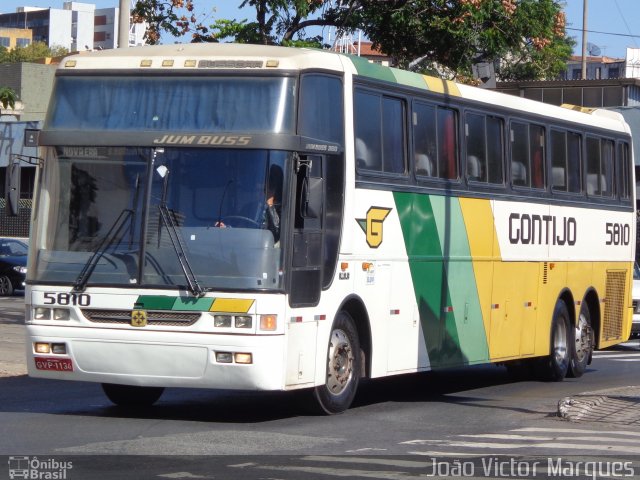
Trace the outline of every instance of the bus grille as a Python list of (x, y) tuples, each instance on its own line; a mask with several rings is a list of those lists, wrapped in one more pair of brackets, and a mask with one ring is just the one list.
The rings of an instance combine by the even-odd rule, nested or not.
[(624, 311), (624, 296), (627, 276), (626, 271), (607, 271), (603, 331), (604, 340), (619, 339), (622, 337), (622, 327)]
[[(147, 312), (147, 325), (175, 326), (189, 326), (194, 324), (201, 316), (201, 312), (155, 311), (151, 310)], [(82, 309), (81, 311), (85, 318), (93, 323), (112, 324), (130, 324), (131, 320), (131, 310), (110, 310)]]

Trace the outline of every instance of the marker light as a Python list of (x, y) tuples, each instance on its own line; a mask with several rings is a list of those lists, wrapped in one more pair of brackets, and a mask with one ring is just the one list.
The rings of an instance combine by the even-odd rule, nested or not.
[(234, 355), (235, 363), (242, 364), (252, 364), (252, 354), (250, 353), (235, 353)]
[(216, 352), (215, 354), (216, 360), (216, 362), (221, 363), (232, 363), (233, 359), (233, 354), (229, 352)]
[(53, 343), (55, 344), (51, 344), (51, 352), (54, 354), (65, 354), (67, 353), (66, 348), (66, 344), (62, 343)]
[(42, 354), (49, 354), (51, 349), (50, 344), (37, 342), (38, 343), (34, 343), (34, 349), (35, 353)]
[(260, 315), (260, 329), (267, 331), (272, 331), (276, 330), (277, 326), (277, 315), (273, 314), (269, 314), (265, 315)]

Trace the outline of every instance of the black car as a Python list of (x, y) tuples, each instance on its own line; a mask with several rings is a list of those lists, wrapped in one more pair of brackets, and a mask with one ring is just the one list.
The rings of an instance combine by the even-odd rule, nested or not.
[(25, 279), (27, 268), (27, 257), (28, 247), (26, 243), (20, 240), (11, 238), (0, 238), (0, 296), (8, 296), (13, 294), (16, 289), (24, 289)]

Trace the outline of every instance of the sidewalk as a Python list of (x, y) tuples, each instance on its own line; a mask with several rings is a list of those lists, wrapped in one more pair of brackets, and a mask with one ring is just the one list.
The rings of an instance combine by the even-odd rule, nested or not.
[(0, 377), (5, 377), (22, 375), (26, 375), (27, 371), (25, 361), (25, 335), (24, 326), (19, 324), (18, 325), (5, 323), (0, 319)]
[(601, 422), (640, 427), (640, 386), (629, 386), (617, 388), (583, 393), (574, 396), (561, 399), (558, 404), (558, 416), (572, 422)]

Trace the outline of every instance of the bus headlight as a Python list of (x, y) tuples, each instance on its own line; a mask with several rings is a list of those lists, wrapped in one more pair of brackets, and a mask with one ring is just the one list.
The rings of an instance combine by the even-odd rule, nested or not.
[(252, 317), (250, 316), (235, 316), (235, 327), (238, 328), (248, 328), (248, 329), (252, 328)]
[(223, 328), (230, 328), (232, 325), (232, 316), (228, 315), (214, 315), (214, 327)]
[(70, 319), (70, 312), (68, 309), (54, 308), (53, 311), (53, 320), (58, 320), (65, 321)]
[(51, 310), (50, 308), (42, 307), (36, 307), (34, 310), (33, 318), (36, 320), (50, 320), (51, 318)]

